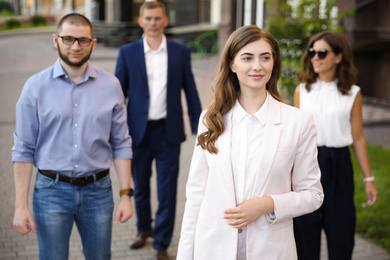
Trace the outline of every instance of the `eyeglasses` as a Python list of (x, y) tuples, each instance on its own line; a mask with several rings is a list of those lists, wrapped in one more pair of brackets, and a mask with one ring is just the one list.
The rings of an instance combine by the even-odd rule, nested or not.
[(308, 53), (308, 57), (311, 59), (313, 59), (317, 53), (319, 59), (325, 59), (329, 51), (326, 49), (321, 49), (317, 51), (319, 52), (316, 52), (313, 48), (309, 48)]
[(62, 42), (67, 45), (73, 45), (75, 41), (78, 41), (78, 44), (81, 46), (85, 47), (89, 46), (92, 40), (93, 39), (85, 38), (86, 37), (77, 38), (70, 36), (62, 36), (56, 35), (60, 38), (62, 38)]

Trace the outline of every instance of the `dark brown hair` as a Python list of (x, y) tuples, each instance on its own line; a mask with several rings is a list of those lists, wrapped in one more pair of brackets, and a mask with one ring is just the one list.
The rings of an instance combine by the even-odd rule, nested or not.
[(337, 86), (339, 90), (343, 95), (349, 93), (349, 91), (356, 82), (357, 76), (357, 72), (356, 68), (353, 63), (353, 56), (352, 51), (348, 42), (346, 38), (343, 34), (336, 32), (329, 31), (325, 31), (315, 35), (311, 37), (306, 50), (301, 59), (302, 65), (303, 67), (298, 76), (299, 80), (304, 82), (306, 84), (305, 87), (309, 92), (311, 88), (311, 84), (317, 80), (318, 74), (314, 72), (310, 57), (308, 55), (308, 50), (313, 47), (314, 43), (319, 40), (323, 40), (327, 42), (335, 55), (342, 54), (342, 58), (341, 62), (337, 64), (336, 71), (335, 79), (337, 80)]
[(203, 149), (215, 154), (219, 152), (215, 146), (215, 142), (225, 129), (223, 118), (224, 114), (231, 110), (240, 93), (240, 88), (239, 81), (236, 74), (231, 71), (230, 66), (236, 55), (243, 47), (252, 42), (262, 39), (269, 43), (271, 47), (274, 63), (272, 73), (270, 79), (266, 85), (266, 90), (276, 99), (281, 101), (280, 95), (277, 89), (277, 83), (280, 75), (281, 67), (281, 59), (280, 50), (277, 41), (269, 32), (254, 25), (249, 25), (236, 29), (230, 36), (225, 45), (215, 72), (216, 77), (213, 82), (214, 88), (214, 99), (212, 103), (205, 114), (203, 123), (207, 126), (207, 131), (198, 136), (198, 143)]
[(90, 29), (92, 39), (93, 37), (93, 26), (89, 20), (84, 16), (80, 14), (76, 13), (70, 13), (72, 14), (68, 14), (63, 17), (62, 17), (57, 26), (56, 34), (59, 36), (62, 30), (62, 27), (65, 22), (67, 22), (73, 25), (82, 26), (88, 26)]

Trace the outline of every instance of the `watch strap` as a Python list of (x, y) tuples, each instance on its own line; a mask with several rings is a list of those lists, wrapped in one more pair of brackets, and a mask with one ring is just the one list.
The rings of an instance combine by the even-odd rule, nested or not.
[(134, 195), (134, 190), (131, 188), (127, 189), (120, 190), (120, 196), (125, 195), (127, 195), (131, 197)]

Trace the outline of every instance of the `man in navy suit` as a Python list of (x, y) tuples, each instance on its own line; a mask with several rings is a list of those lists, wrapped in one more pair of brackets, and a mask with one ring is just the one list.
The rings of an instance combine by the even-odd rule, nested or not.
[[(115, 74), (120, 81), (124, 94), (128, 99), (128, 123), (133, 142), (133, 151), (132, 170), (135, 189), (135, 200), (138, 232), (136, 240), (130, 247), (136, 249), (143, 247), (148, 236), (154, 237), (153, 247), (157, 250), (157, 259), (168, 259), (166, 251), (170, 243), (173, 231), (175, 215), (177, 182), (179, 166), (180, 145), (185, 139), (183, 119), (183, 111), (181, 103), (181, 90), (184, 89), (187, 102), (192, 132), (196, 134), (201, 107), (191, 68), (190, 52), (189, 48), (182, 44), (167, 40), (164, 34), (164, 28), (169, 24), (165, 12), (165, 7), (160, 1), (147, 1), (140, 8), (139, 26), (143, 28), (144, 36), (141, 40), (122, 46), (119, 52)], [(157, 191), (159, 204), (156, 214), (153, 229), (150, 202), (150, 187), (151, 167), (153, 159), (156, 159), (157, 177)]]

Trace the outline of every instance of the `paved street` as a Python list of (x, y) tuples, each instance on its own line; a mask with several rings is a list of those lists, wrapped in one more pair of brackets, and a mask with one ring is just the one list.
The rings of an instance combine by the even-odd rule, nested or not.
[[(57, 50), (53, 47), (51, 36), (51, 32), (44, 31), (34, 33), (0, 34), (0, 111), (2, 111), (0, 115), (0, 174), (1, 178), (0, 187), (0, 260), (17, 260), (38, 259), (37, 243), (35, 234), (29, 234), (25, 236), (19, 235), (12, 226), (12, 222), (14, 210), (14, 185), (11, 158), (11, 150), (13, 143), (13, 133), (15, 126), (15, 105), (26, 79), (33, 74), (52, 65), (57, 60)], [(135, 224), (136, 220), (135, 216), (125, 224), (114, 225), (112, 247), (112, 259), (148, 260), (153, 258), (154, 254), (150, 238), (146, 247), (138, 250), (130, 250), (129, 245), (136, 234)], [(390, 148), (390, 111), (372, 106), (364, 106), (365, 131), (368, 143), (383, 145)], [(182, 146), (181, 162), (177, 201), (178, 205), (176, 217), (176, 225), (172, 243), (168, 251), (171, 259), (175, 259), (185, 199), (185, 186), (195, 138), (190, 134)], [(218, 59), (214, 57), (207, 57), (193, 62), (193, 70), (203, 107), (207, 106), (211, 94), (210, 85), (210, 78)], [(389, 260), (390, 256), (383, 249), (356, 235), (356, 245), (353, 260)], [(118, 49), (104, 47), (98, 44), (91, 58), (91, 62), (111, 73), (114, 71)], [(84, 259), (80, 238), (75, 228), (71, 236), (70, 259)], [(118, 193), (116, 175), (112, 173), (114, 195)], [(325, 242), (323, 243), (322, 260), (327, 259)], [(155, 192), (153, 195), (152, 207), (156, 209), (157, 200)], [(30, 194), (32, 194), (33, 186), (30, 187)], [(151, 184), (155, 187), (155, 178)], [(117, 202), (118, 196), (114, 196)], [(157, 188), (153, 187), (154, 192)]]

